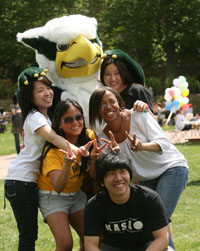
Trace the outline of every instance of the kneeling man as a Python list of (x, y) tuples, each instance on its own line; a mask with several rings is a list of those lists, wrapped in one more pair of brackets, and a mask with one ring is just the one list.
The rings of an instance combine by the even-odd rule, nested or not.
[[(133, 251), (141, 251), (145, 250), (152, 251), (154, 250), (159, 251), (165, 250), (168, 246), (169, 239), (167, 226), (169, 222), (169, 219), (167, 215), (162, 202), (158, 194), (154, 191), (143, 186), (130, 184), (132, 177), (132, 170), (129, 161), (126, 156), (118, 152), (109, 151), (111, 152), (102, 155), (97, 160), (95, 166), (96, 178), (103, 190), (89, 200), (86, 206), (84, 219), (85, 231), (84, 235), (85, 249), (87, 251), (95, 251), (99, 250), (104, 251), (122, 251), (126, 250)], [(100, 241), (101, 241), (101, 245), (99, 246)]]

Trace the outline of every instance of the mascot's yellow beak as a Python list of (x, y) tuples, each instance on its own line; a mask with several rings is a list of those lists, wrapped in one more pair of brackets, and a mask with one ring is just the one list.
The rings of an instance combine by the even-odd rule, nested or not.
[(62, 51), (57, 51), (56, 58), (56, 64), (57, 72), (60, 77), (65, 78), (80, 77), (89, 76), (100, 70), (101, 59), (102, 51), (100, 47), (97, 43), (93, 43), (88, 40), (84, 36), (80, 35), (75, 39), (71, 41), (68, 45), (63, 46), (64, 50)]

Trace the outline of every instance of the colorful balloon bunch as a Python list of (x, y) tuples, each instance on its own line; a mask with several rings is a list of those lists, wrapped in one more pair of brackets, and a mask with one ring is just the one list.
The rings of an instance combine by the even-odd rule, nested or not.
[(169, 88), (168, 87), (165, 91), (164, 99), (166, 100), (165, 110), (175, 112), (181, 108), (184, 110), (188, 110), (189, 108), (189, 104), (188, 106), (189, 100), (187, 96), (189, 95), (188, 82), (187, 82), (185, 77), (183, 76), (179, 76), (179, 78), (174, 79), (173, 82), (173, 87)]

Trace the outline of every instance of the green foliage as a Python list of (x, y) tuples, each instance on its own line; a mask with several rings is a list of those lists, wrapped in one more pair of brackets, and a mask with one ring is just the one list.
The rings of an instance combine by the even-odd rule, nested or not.
[(157, 95), (161, 95), (162, 94), (164, 89), (163, 87), (164, 87), (162, 83), (161, 79), (160, 79), (157, 77), (148, 77), (150, 78), (146, 78), (146, 82), (149, 87), (151, 86), (153, 90), (153, 94), (157, 96)]
[(187, 97), (189, 97), (189, 104), (190, 102), (193, 106), (193, 114), (196, 115), (196, 113), (200, 114), (200, 93), (198, 94), (191, 94)]
[[(165, 89), (168, 88), (169, 88), (173, 87), (173, 83), (174, 77), (170, 76), (166, 78), (165, 81)], [(177, 78), (177, 77), (176, 76), (176, 78)]]
[(10, 80), (11, 79), (0, 79), (0, 99), (11, 97), (12, 97), (14, 92), (15, 92), (17, 88), (17, 84), (13, 84)]
[[(172, 85), (167, 79), (165, 87), (164, 80), (169, 77), (174, 78), (178, 75), (190, 76), (195, 79), (200, 79), (199, 69), (200, 53), (199, 55), (200, 45), (199, 27), (200, 21), (200, 1), (198, 0), (126, 0), (64, 0), (37, 0), (33, 1), (25, 0), (24, 1), (18, 0), (12, 1), (0, 0), (0, 18), (1, 22), (0, 29), (0, 79), (6, 78), (10, 79), (15, 84), (18, 74), (25, 68), (29, 66), (36, 66), (35, 54), (33, 50), (16, 41), (16, 34), (32, 28), (43, 26), (48, 21), (54, 18), (64, 15), (77, 14), (81, 14), (97, 18), (99, 36), (103, 43), (104, 50), (118, 48), (124, 50), (137, 61), (141, 64), (144, 69), (146, 77), (150, 78), (157, 77), (163, 82), (164, 89)], [(191, 85), (191, 92), (195, 92), (196, 81), (192, 81), (194, 85)], [(156, 83), (156, 92), (160, 93), (162, 89), (158, 88), (158, 81), (154, 79)], [(5, 90), (0, 89), (4, 94)]]
[[(200, 5), (200, 1), (178, 0), (180, 1), (158, 0), (156, 1), (152, 0), (128, 1), (120, 0), (116, 1), (108, 0), (107, 4), (109, 11), (102, 14), (106, 23), (101, 25), (102, 28), (101, 33), (105, 46), (113, 47), (122, 49), (128, 52), (132, 57), (141, 62), (146, 71), (150, 65), (154, 65), (157, 67), (161, 67), (167, 71), (164, 77), (171, 75), (175, 75), (177, 70), (185, 65), (190, 63), (191, 56), (190, 51), (196, 52), (196, 56), (193, 57), (194, 61), (193, 67), (198, 69), (198, 60), (196, 60), (199, 56), (198, 50), (200, 37), (198, 37), (198, 31), (197, 24), (199, 24), (200, 17), (199, 13)], [(189, 73), (192, 69), (189, 67), (184, 68), (184, 73)], [(196, 29), (195, 39), (192, 38), (192, 34)], [(186, 47), (191, 43), (195, 46), (192, 48)], [(196, 22), (193, 26), (192, 20)], [(190, 30), (189, 36), (187, 30)], [(192, 73), (196, 75), (195, 71)], [(192, 11), (194, 11), (195, 15), (193, 14)]]
[(188, 87), (190, 91), (190, 93), (195, 93), (199, 92), (200, 94), (200, 89), (199, 90), (198, 92), (198, 87), (200, 88), (200, 87), (200, 83), (198, 79), (192, 76), (187, 76), (187, 75), (185, 76), (187, 81), (189, 85)]

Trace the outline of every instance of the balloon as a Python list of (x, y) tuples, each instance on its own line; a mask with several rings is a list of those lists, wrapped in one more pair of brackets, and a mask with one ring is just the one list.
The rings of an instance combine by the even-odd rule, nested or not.
[(189, 109), (189, 105), (188, 104), (184, 104), (182, 107), (183, 110), (186, 111)]
[(181, 90), (180, 89), (176, 87), (172, 87), (172, 89), (174, 92), (174, 96), (180, 96), (181, 94)]
[(174, 96), (174, 92), (171, 88), (171, 90), (169, 90), (169, 94), (172, 98)]
[(181, 84), (180, 87), (180, 88), (184, 88), (184, 89), (188, 88), (188, 84), (189, 86), (188, 82), (185, 82)]
[(187, 104), (189, 103), (189, 99), (186, 97), (189, 95), (189, 91), (188, 87), (189, 85), (184, 76), (179, 76), (179, 77), (174, 79), (173, 81), (173, 85), (171, 88), (167, 88), (165, 91), (164, 99), (167, 101), (165, 107), (166, 110), (168, 111), (175, 112), (180, 109), (180, 107), (186, 110), (189, 109)]
[(166, 101), (171, 101), (172, 99), (172, 98), (169, 94), (165, 94), (164, 97)]
[(178, 78), (180, 82), (180, 84), (185, 82), (186, 80), (187, 79), (183, 76), (179, 76), (179, 78)]
[(170, 111), (172, 107), (172, 102), (168, 101), (167, 101), (165, 105), (165, 109), (168, 111)]
[(189, 101), (188, 97), (183, 97), (182, 100), (181, 100), (183, 104), (188, 104), (189, 102)]
[(173, 105), (171, 111), (174, 113), (180, 109), (180, 107), (177, 107)]
[(175, 107), (180, 108), (180, 101), (178, 100), (173, 100), (172, 103)]
[(165, 90), (165, 94), (169, 94), (169, 91), (172, 89), (170, 88), (166, 88)]
[(179, 79), (175, 79), (174, 78), (173, 83), (174, 86), (179, 88), (180, 86), (180, 84)]
[(189, 89), (183, 89), (181, 93), (183, 97), (187, 97), (189, 94)]

